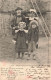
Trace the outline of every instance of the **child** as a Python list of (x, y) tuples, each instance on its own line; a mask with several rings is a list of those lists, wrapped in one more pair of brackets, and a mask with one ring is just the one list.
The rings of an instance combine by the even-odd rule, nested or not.
[(27, 52), (27, 48), (26, 39), (26, 33), (24, 29), (22, 29), (26, 27), (25, 24), (26, 26), (25, 22), (20, 22), (19, 25), (19, 29), (16, 34), (16, 38), (14, 39), (16, 39), (16, 43), (15, 48), (17, 54), (18, 52), (18, 58), (20, 58), (20, 53), (22, 53), (22, 59), (24, 55), (24, 52)]
[(30, 58), (30, 53), (32, 52), (33, 53), (33, 57), (34, 59), (34, 54), (36, 53), (34, 53), (36, 49), (36, 45), (37, 37), (37, 28), (38, 24), (37, 21), (34, 20), (30, 22), (30, 25), (28, 33), (28, 41), (29, 45), (28, 50), (29, 51), (28, 58)]

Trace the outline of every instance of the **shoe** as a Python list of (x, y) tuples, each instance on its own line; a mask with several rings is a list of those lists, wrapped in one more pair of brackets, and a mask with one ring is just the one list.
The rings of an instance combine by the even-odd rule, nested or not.
[(30, 56), (29, 54), (27, 60), (30, 60)]
[(17, 59), (20, 59), (20, 56), (18, 56)]
[(30, 57), (28, 57), (27, 60), (30, 60)]
[(30, 51), (33, 52), (33, 50)]
[(36, 44), (36, 49), (38, 49), (38, 44)]
[(33, 60), (36, 60), (35, 53), (32, 57)]
[(22, 59), (24, 59), (23, 55), (21, 58)]
[(34, 57), (33, 60), (36, 60)]
[(21, 59), (25, 58), (24, 57), (24, 53), (22, 53), (22, 55)]
[(36, 60), (36, 59), (34, 55), (32, 59), (35, 60)]

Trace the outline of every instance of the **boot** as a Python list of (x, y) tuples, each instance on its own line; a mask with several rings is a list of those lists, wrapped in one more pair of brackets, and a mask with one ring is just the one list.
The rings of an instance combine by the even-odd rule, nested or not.
[(24, 53), (22, 53), (22, 58), (20, 59), (23, 59), (24, 55)]
[(36, 49), (38, 49), (38, 41), (36, 44)]
[(30, 54), (28, 54), (28, 56), (27, 60), (30, 60)]
[(18, 52), (18, 59), (20, 59), (20, 52)]
[(32, 56), (33, 61), (34, 60), (36, 60), (36, 57), (34, 53)]

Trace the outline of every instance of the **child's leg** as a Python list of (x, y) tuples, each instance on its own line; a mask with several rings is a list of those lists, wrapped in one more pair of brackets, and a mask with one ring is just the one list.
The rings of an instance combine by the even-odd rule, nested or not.
[(18, 58), (20, 58), (20, 52), (18, 52)]
[(36, 49), (36, 44), (33, 40), (33, 53)]
[(31, 40), (31, 52), (33, 52), (33, 42)]
[(28, 45), (28, 53), (30, 56), (31, 50), (31, 41)]
[(30, 59), (31, 49), (31, 41), (28, 45), (28, 59)]
[(24, 57), (24, 53), (22, 53), (22, 59)]
[(36, 44), (33, 40), (33, 54), (32, 55), (34, 60), (36, 53)]
[(36, 49), (38, 49), (38, 41), (36, 44)]

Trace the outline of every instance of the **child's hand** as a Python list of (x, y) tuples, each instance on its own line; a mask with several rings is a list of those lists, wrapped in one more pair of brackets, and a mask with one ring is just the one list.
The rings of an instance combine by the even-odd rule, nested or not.
[(15, 29), (15, 27), (12, 28)]
[(28, 44), (28, 41), (25, 42)]
[(15, 34), (16, 33), (20, 30), (15, 30)]
[(11, 41), (15, 44), (17, 42), (14, 40)]
[(26, 34), (27, 32), (28, 34), (28, 30), (24, 30)]

